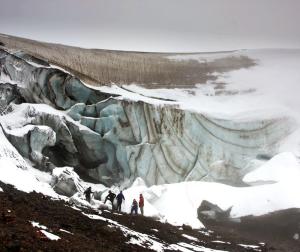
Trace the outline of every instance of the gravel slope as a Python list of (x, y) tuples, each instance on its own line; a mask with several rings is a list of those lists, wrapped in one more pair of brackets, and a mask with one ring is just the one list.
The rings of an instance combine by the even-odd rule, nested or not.
[[(61, 201), (54, 201), (44, 195), (36, 193), (25, 193), (17, 190), (10, 186), (0, 182), (0, 186), (4, 192), (0, 192), (0, 251), (108, 251), (153, 251), (148, 248), (150, 243), (144, 242), (143, 246), (128, 243), (132, 238), (136, 238), (134, 232), (146, 234), (154, 240), (167, 246), (180, 243), (180, 247), (183, 251), (185, 246), (193, 246), (198, 249), (202, 247), (228, 251), (270, 251), (266, 245), (260, 245), (258, 242), (246, 240), (237, 236), (233, 232), (229, 237), (224, 237), (215, 232), (204, 230), (193, 230), (188, 227), (177, 227), (140, 216), (132, 216), (124, 214), (113, 214), (109, 212), (102, 212), (99, 220), (94, 220), (82, 214), (82, 212), (72, 208), (68, 203)], [(33, 227), (30, 221), (38, 222), (41, 225), (47, 227), (47, 231), (62, 238), (56, 241), (49, 240), (37, 233), (42, 228)], [(115, 222), (133, 232), (125, 237), (123, 230), (111, 224)], [(236, 244), (249, 244), (259, 246), (255, 248), (245, 248)], [(88, 209), (84, 209), (85, 214), (96, 214)], [(170, 247), (164, 251), (170, 251)], [(191, 248), (190, 251), (196, 251)]]

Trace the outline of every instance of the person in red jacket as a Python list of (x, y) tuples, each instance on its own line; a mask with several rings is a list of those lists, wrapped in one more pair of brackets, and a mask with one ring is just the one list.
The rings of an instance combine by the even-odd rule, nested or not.
[(142, 194), (140, 194), (139, 201), (139, 207), (142, 215), (144, 215), (144, 199)]

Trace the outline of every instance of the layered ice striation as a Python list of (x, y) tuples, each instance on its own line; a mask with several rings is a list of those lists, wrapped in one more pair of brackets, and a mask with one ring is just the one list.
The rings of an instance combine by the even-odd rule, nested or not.
[[(38, 168), (47, 169), (59, 166), (71, 166), (84, 175), (106, 184), (133, 180), (138, 177), (143, 178), (148, 185), (197, 180), (222, 182), (234, 185), (242, 183), (242, 177), (248, 172), (256, 167), (254, 160), (271, 157), (278, 152), (278, 144), (291, 131), (292, 123), (288, 118), (266, 119), (242, 121), (226, 120), (199, 113), (179, 109), (175, 104), (163, 104), (157, 105), (141, 101), (128, 100), (92, 89), (83, 84), (78, 78), (47, 63), (19, 52), (0, 50), (0, 70), (2, 83), (0, 87), (17, 85), (18, 103), (26, 102), (28, 104), (13, 105), (11, 100), (3, 96), (5, 100), (1, 124), (7, 137), (23, 156), (31, 160)], [(20, 137), (20, 128), (23, 133), (24, 137)], [(16, 121), (8, 119), (14, 117)], [(36, 105), (42, 103), (47, 105)]]

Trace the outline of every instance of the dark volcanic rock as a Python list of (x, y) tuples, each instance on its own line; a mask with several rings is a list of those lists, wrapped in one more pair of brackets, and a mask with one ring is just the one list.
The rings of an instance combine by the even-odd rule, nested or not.
[[(51, 200), (50, 198), (38, 193), (25, 193), (17, 190), (10, 186), (0, 182), (0, 186), (4, 192), (0, 192), (0, 252), (17, 251), (73, 251), (134, 252), (154, 251), (147, 248), (147, 244), (143, 244), (146, 248), (127, 242), (136, 235), (132, 234), (127, 236), (119, 229), (105, 221), (101, 220), (93, 220), (84, 215), (79, 211), (72, 208), (65, 201)], [(184, 244), (214, 249), (236, 252), (249, 251), (247, 252), (269, 251), (267, 245), (262, 245), (257, 242), (234, 237), (222, 237), (216, 232), (208, 232), (208, 230), (195, 230), (189, 229), (181, 230), (180, 228), (142, 216), (133, 216), (126, 214), (115, 214), (108, 211), (103, 211), (101, 215), (102, 217), (113, 220), (131, 230), (136, 231), (140, 233), (149, 235), (156, 240), (165, 244), (176, 244), (180, 242)], [(49, 232), (59, 236), (61, 239), (54, 241), (43, 238), (38, 232), (39, 228), (31, 226), (30, 221), (34, 221), (47, 227)], [(1, 214), (9, 210), (10, 214), (16, 216), (12, 223), (4, 220)], [(255, 244), (257, 248), (244, 248), (238, 245), (239, 243), (248, 244)], [(89, 209), (81, 209), (87, 213), (94, 214), (99, 214)], [(199, 241), (192, 241), (183, 235), (195, 237)], [(217, 243), (216, 240), (221, 240), (225, 243)]]
[(208, 220), (213, 220), (217, 222), (220, 222), (229, 220), (230, 218), (231, 207), (225, 211), (223, 210), (218, 206), (208, 201), (204, 200), (198, 209), (198, 215), (199, 219), (205, 223), (207, 219)]
[[(274, 251), (278, 251), (299, 252), (300, 245), (300, 241), (299, 237), (300, 233), (300, 209), (290, 209), (273, 212), (262, 216), (247, 216), (236, 219), (230, 217), (230, 212), (221, 210), (219, 207), (208, 202), (204, 202), (198, 210), (198, 217), (205, 225), (208, 228), (216, 231), (223, 235), (231, 237), (246, 237), (252, 239), (259, 239), (275, 246)], [(213, 214), (207, 214), (207, 210), (210, 213), (215, 213), (215, 214), (213, 219)]]

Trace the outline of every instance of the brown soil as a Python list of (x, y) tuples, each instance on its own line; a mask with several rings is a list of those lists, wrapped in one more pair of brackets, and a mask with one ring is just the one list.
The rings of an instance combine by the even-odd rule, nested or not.
[(134, 52), (94, 49), (86, 49), (57, 44), (47, 43), (6, 35), (0, 36), (0, 43), (4, 44), (7, 48), (22, 50), (30, 55), (62, 67), (69, 71), (89, 84), (97, 86), (102, 85), (108, 85), (113, 83), (120, 85), (133, 83), (137, 83), (147, 88), (192, 88), (199, 83), (205, 83), (208, 81), (216, 81), (217, 77), (213, 73), (217, 72), (224, 73), (229, 71), (252, 67), (257, 64), (255, 60), (244, 55), (234, 54), (234, 52), (218, 52), (219, 58), (212, 60), (200, 62), (196, 60), (187, 60), (179, 61), (169, 59), (168, 56), (189, 55), (189, 53), (156, 53)]
[[(150, 251), (149, 249), (127, 243), (131, 237), (129, 236), (125, 237), (121, 230), (115, 227), (111, 227), (106, 221), (97, 220), (93, 220), (84, 215), (79, 211), (72, 208), (67, 202), (52, 199), (36, 192), (26, 193), (16, 190), (12, 186), (4, 184), (0, 182), (0, 187), (5, 191), (0, 193), (0, 251), (104, 251), (108, 252), (113, 251)], [(176, 244), (180, 242), (216, 249), (230, 251), (269, 251), (268, 245), (259, 245), (260, 249), (249, 249), (243, 248), (236, 244), (254, 244), (258, 245), (258, 241), (244, 239), (232, 233), (228, 237), (222, 236), (216, 232), (212, 232), (209, 236), (205, 235), (199, 230), (193, 230), (187, 226), (177, 227), (157, 221), (151, 218), (147, 218), (142, 216), (132, 216), (125, 214), (118, 215), (103, 211), (102, 216), (106, 218), (111, 219), (133, 230), (150, 235), (152, 238), (165, 244)], [(35, 221), (47, 227), (49, 232), (58, 235), (61, 239), (57, 241), (52, 241), (40, 236), (38, 233), (39, 228), (33, 227), (29, 221)], [(181, 235), (183, 234), (189, 235), (198, 238), (198, 242), (189, 240)], [(231, 244), (215, 243), (216, 240), (229, 242)], [(83, 209), (87, 213), (96, 213), (89, 209)], [(71, 234), (61, 231), (60, 229), (68, 230)]]

